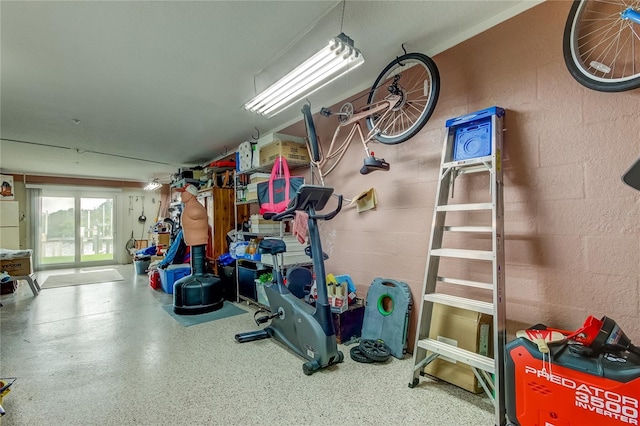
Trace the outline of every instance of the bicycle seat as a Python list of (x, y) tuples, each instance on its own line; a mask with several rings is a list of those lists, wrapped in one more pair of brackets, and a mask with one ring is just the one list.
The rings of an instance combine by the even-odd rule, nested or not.
[(275, 255), (281, 253), (286, 252), (286, 244), (283, 240), (275, 239), (264, 239), (259, 242), (258, 249), (261, 254), (268, 254)]
[(365, 157), (363, 166), (360, 170), (360, 173), (364, 175), (376, 170), (382, 170), (387, 171), (390, 169), (390, 165), (383, 159), (373, 157), (375, 156)]

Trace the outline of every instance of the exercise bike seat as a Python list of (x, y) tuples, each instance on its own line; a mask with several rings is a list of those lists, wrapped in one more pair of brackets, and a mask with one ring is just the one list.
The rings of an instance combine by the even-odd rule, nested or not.
[(275, 239), (264, 239), (259, 242), (258, 249), (261, 254), (268, 254), (275, 255), (281, 253), (286, 252), (286, 244), (283, 240)]
[(360, 170), (360, 173), (364, 175), (376, 170), (381, 170), (388, 171), (390, 168), (390, 164), (383, 159), (373, 157), (375, 156), (371, 156), (364, 159), (364, 164)]

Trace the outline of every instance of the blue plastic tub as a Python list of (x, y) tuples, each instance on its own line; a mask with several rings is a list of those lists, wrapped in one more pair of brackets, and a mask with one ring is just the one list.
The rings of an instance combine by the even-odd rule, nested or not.
[(163, 291), (168, 294), (173, 294), (173, 289), (175, 281), (180, 279), (191, 274), (191, 268), (189, 264), (181, 264), (177, 265), (171, 265), (166, 269), (159, 269), (161, 285)]

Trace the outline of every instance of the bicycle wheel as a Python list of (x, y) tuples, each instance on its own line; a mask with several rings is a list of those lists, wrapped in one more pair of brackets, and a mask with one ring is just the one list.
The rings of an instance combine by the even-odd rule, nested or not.
[(606, 92), (618, 92), (640, 88), (640, 2), (625, 0), (576, 0), (571, 7), (564, 31), (563, 52), (566, 65), (572, 76), (581, 84), (591, 89)]
[(320, 154), (317, 136), (313, 119), (309, 104), (304, 104), (302, 108), (303, 117), (307, 134), (307, 138), (311, 159), (314, 162), (320, 162)]
[(439, 94), (440, 84), (439, 72), (436, 65), (430, 57), (419, 53), (410, 53), (399, 57), (390, 63), (380, 74), (373, 85), (368, 98), (368, 104), (381, 101), (390, 93), (400, 95), (401, 98), (388, 114), (375, 115), (366, 118), (367, 127), (371, 130), (375, 128), (379, 130), (375, 137), (380, 142), (384, 144), (398, 144), (411, 138), (424, 126), (434, 111)]

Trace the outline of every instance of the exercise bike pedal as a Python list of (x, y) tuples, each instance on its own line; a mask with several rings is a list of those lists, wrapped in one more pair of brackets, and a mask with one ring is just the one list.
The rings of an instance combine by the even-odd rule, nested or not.
[(258, 326), (265, 323), (272, 319), (277, 317), (280, 316), (280, 311), (270, 314), (272, 315), (267, 315), (259, 317), (257, 317), (258, 314), (266, 312), (271, 312), (264, 309), (260, 309), (254, 313), (254, 320)]
[(259, 325), (263, 324), (267, 322), (274, 317), (270, 316), (263, 316), (255, 319), (255, 322)]

